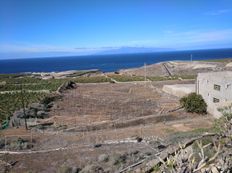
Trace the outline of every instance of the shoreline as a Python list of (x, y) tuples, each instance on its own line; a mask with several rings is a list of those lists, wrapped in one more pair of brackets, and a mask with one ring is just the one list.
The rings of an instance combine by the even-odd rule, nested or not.
[(0, 60), (0, 74), (13, 74), (33, 72), (41, 73), (62, 72), (73, 70), (79, 71), (84, 70), (98, 69), (103, 72), (114, 72), (122, 70), (142, 67), (145, 63), (148, 65), (170, 61), (187, 61), (191, 60), (191, 54), (194, 61), (198, 61), (219, 60), (232, 57), (232, 49), (216, 49), (218, 50), (191, 51), (169, 52), (138, 53), (136, 54), (127, 54), (101, 55), (93, 55), (86, 57), (81, 58), (74, 56), (68, 57), (70, 56), (57, 57), (41, 58), (19, 59)]
[[(4, 73), (0, 73), (0, 75), (29, 75), (43, 75), (60, 74), (71, 74), (81, 72), (94, 72), (109, 73), (113, 73), (122, 71), (133, 70), (139, 69), (145, 66), (143, 64), (142, 66), (127, 68), (118, 69), (117, 71), (110, 71), (104, 72), (100, 69), (91, 69), (93, 68), (87, 69), (83, 69), (79, 70), (77, 69), (73, 69), (57, 71), (34, 71), (18, 72)], [(196, 60), (191, 61), (189, 60), (170, 60), (157, 62), (150, 64), (146, 64), (146, 66), (150, 66), (164, 63), (175, 62), (211, 62), (232, 62), (232, 57), (230, 58), (220, 58), (214, 59)]]

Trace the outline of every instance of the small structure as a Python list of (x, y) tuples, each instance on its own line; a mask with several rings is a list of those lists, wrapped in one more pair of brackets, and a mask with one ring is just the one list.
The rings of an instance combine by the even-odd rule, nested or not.
[(218, 118), (221, 116), (221, 112), (218, 111), (218, 108), (223, 108), (221, 107), (229, 106), (232, 102), (232, 72), (230, 71), (223, 71), (219, 72), (201, 73), (199, 73), (196, 82), (196, 93), (202, 95), (202, 96), (207, 104), (207, 111), (213, 115), (214, 117)]

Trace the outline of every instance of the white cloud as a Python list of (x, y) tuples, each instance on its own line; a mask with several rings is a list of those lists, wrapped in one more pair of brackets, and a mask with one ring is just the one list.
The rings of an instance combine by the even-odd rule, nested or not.
[(32, 44), (26, 43), (28, 44), (22, 43), (16, 43), (18, 44), (13, 43), (11, 44), (0, 44), (0, 52), (5, 53), (15, 53), (19, 52), (28, 53), (40, 53), (45, 52), (63, 53), (67, 52), (68, 53), (85, 54), (92, 53), (100, 51), (105, 50), (104, 48), (80, 48), (68, 47), (49, 45), (43, 45), (39, 44), (35, 45), (36, 44)]
[(169, 34), (169, 38), (170, 37), (177, 40), (177, 42), (179, 38), (179, 42), (200, 43), (198, 42), (219, 42), (228, 40), (232, 41), (232, 29), (223, 29), (225, 30), (220, 30), (202, 31), (197, 30), (193, 31), (190, 31), (180, 32)]
[(227, 43), (232, 43), (232, 29), (224, 29), (220, 30), (213, 30), (203, 31), (199, 30), (175, 33), (168, 36), (170, 39), (177, 40), (175, 41), (174, 41), (176, 46), (185, 47), (196, 47), (201, 48), (206, 46), (214, 45), (219, 47), (222, 45), (230, 45)]
[(216, 16), (225, 14), (231, 12), (231, 10), (229, 9), (223, 9), (221, 10), (214, 11), (208, 12), (207, 12), (204, 14), (211, 16)]
[(179, 49), (192, 48), (190, 47), (197, 48), (203, 48), (212, 45), (216, 45), (213, 47), (219, 47), (222, 45), (229, 45), (229, 43), (232, 43), (232, 28), (228, 28), (230, 29), (210, 30), (193, 30), (179, 31), (171, 30), (167, 32), (165, 29), (162, 34), (157, 35), (153, 37), (153, 39), (149, 41), (150, 43), (146, 45), (148, 46), (161, 47)]
[(61, 54), (84, 55), (93, 54), (104, 51), (116, 49), (122, 46), (152, 47), (167, 48), (181, 49), (194, 47), (198, 47), (200, 48), (205, 46), (214, 44), (216, 46), (232, 44), (232, 27), (227, 29), (213, 30), (189, 30), (183, 31), (169, 30), (165, 30), (160, 34), (152, 36), (148, 39), (140, 40), (132, 40), (127, 42), (123, 42), (122, 45), (118, 45), (115, 47), (97, 47), (93, 48), (83, 47), (77, 47), (73, 46), (71, 47), (48, 45), (35, 44), (25, 43), (3, 44), (0, 43), (0, 53), (25, 53), (29, 54), (31, 53), (35, 54), (42, 53), (55, 53), (61, 55)]
[(230, 29), (209, 30), (189, 30), (183, 31), (169, 30), (165, 30), (161, 33), (160, 34), (154, 33), (155, 34), (149, 38), (151, 39), (132, 40), (125, 43), (126, 45), (131, 46), (153, 47), (168, 48), (175, 48), (173, 49), (184, 48), (194, 46), (194, 47), (199, 46), (197, 47), (206, 46), (212, 44), (218, 45), (219, 46), (225, 43), (232, 43), (232, 28), (228, 28)]

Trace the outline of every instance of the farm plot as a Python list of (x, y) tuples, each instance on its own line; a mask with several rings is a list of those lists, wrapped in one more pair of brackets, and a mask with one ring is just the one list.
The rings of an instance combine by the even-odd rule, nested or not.
[[(143, 83), (135, 83), (117, 84), (79, 84), (77, 88), (73, 90), (67, 91), (64, 95), (63, 99), (56, 104), (50, 115), (63, 122), (59, 123), (66, 123), (66, 125), (70, 125), (73, 123), (77, 123), (77, 125), (100, 122), (108, 121), (123, 120), (123, 121), (145, 116), (152, 115), (158, 115), (162, 108), (159, 103), (161, 100), (165, 99), (163, 95), (152, 88), (144, 85)], [(173, 109), (178, 106), (178, 99), (174, 98), (168, 98), (170, 103), (167, 109)]]

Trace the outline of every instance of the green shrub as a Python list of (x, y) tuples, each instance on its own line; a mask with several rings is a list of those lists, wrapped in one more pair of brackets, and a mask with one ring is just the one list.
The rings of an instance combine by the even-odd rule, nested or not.
[(181, 98), (180, 100), (180, 104), (184, 107), (187, 112), (202, 114), (208, 113), (207, 112), (207, 105), (201, 95), (199, 95), (195, 93), (192, 93), (187, 96)]

